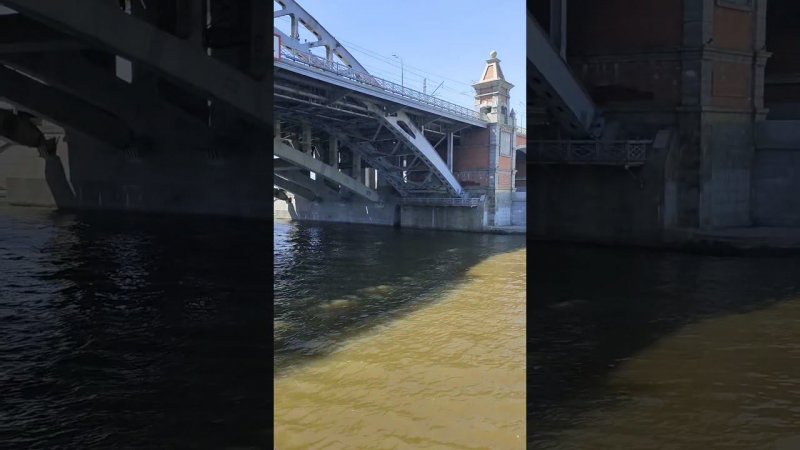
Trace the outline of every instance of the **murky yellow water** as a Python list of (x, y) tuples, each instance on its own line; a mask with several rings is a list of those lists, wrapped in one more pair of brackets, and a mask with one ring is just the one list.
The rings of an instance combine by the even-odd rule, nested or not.
[(625, 362), (611, 374), (607, 389), (616, 397), (613, 406), (593, 410), (574, 418), (575, 428), (565, 431), (546, 448), (563, 449), (768, 449), (785, 450), (800, 449), (800, 301), (791, 301), (749, 313), (728, 315), (688, 325)]
[(520, 449), (525, 447), (525, 249), (490, 257), (468, 271), (467, 281), (446, 292), (441, 300), (355, 338), (330, 354), (306, 364), (275, 379), (275, 444), (280, 450), (321, 448), (330, 449)]

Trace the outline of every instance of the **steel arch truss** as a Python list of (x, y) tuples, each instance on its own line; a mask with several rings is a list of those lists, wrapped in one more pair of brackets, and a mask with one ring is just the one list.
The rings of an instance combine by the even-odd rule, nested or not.
[(300, 169), (315, 173), (318, 179), (314, 181), (310, 178), (298, 177), (294, 180), (283, 174), (279, 176), (312, 192), (316, 197), (323, 197), (321, 191), (325, 191), (321, 177), (365, 199), (375, 202), (381, 201), (377, 191), (366, 186), (355, 179), (341, 172), (336, 168), (310, 155), (297, 150), (277, 136), (273, 142), (273, 154), (286, 163), (296, 166)]
[[(403, 197), (432, 195), (452, 197), (463, 197), (465, 193), (445, 162), (435, 148), (446, 140), (447, 134), (466, 126), (462, 123), (455, 122), (434, 114), (423, 113), (413, 116), (401, 105), (390, 102), (378, 102), (364, 95), (314, 79), (276, 70), (274, 92), (276, 120), (309, 123), (315, 128), (335, 137), (356, 156), (360, 157)], [(274, 18), (290, 16), (291, 28), (288, 34), (274, 25), (275, 33), (281, 36), (281, 45), (298, 54), (307, 54), (315, 47), (324, 47), (327, 62), (334, 62), (334, 56), (339, 58), (344, 64), (365, 74), (369, 73), (321, 24), (294, 0), (275, 0), (282, 9), (274, 11)], [(316, 42), (300, 43), (300, 25), (316, 36)], [(425, 133), (439, 133), (438, 142), (432, 145)]]
[[(342, 145), (364, 160), (369, 166), (379, 171), (379, 176), (395, 189), (401, 197), (428, 196), (464, 197), (464, 192), (435, 149), (446, 142), (446, 133), (434, 144), (429, 143), (420, 130), (413, 125), (418, 134), (416, 139), (409, 139), (401, 128), (393, 121), (394, 117), (389, 117), (385, 120), (362, 120), (349, 122), (341, 125), (308, 117), (312, 124), (331, 136), (335, 136)], [(402, 115), (406, 123), (413, 123), (408, 116)], [(448, 179), (453, 179), (453, 184), (448, 183)]]
[[(291, 19), (291, 29), (288, 35), (277, 27), (274, 26), (274, 32), (281, 37), (281, 45), (301, 53), (310, 53), (313, 47), (325, 47), (326, 58), (329, 62), (333, 62), (333, 56), (337, 57), (345, 64), (364, 73), (369, 72), (312, 16), (306, 11), (294, 0), (275, 0), (283, 9), (274, 12), (273, 19), (288, 15)], [(300, 43), (299, 26), (303, 26), (316, 37), (317, 41), (305, 43)]]

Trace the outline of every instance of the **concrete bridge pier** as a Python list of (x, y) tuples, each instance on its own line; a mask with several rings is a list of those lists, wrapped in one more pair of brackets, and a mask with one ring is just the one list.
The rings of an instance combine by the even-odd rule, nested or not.
[[(568, 0), (567, 23), (570, 46), (566, 55), (567, 63), (610, 125), (597, 142), (550, 134), (553, 123), (528, 130), (531, 135), (529, 146), (532, 234), (541, 238), (653, 244), (690, 239), (690, 235), (768, 227), (800, 227), (800, 216), (794, 214), (798, 189), (793, 173), (800, 168), (795, 149), (800, 148), (800, 137), (793, 130), (797, 128), (800, 78), (800, 45), (791, 37), (799, 32), (800, 5), (790, 0), (693, 0), (642, 3), (634, 0), (600, 4), (589, 0)], [(531, 12), (553, 37), (560, 32), (552, 18), (561, 1), (541, 2)], [(606, 32), (610, 22), (615, 23), (615, 34)]]

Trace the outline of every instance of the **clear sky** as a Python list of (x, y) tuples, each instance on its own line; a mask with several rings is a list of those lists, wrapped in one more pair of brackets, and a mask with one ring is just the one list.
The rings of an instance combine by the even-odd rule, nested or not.
[(525, 70), (526, 64), (525, 41), (525, 4), (523, 0), (407, 0), (403, 1), (379, 0), (298, 0), (301, 6), (317, 19), (373, 75), (400, 83), (401, 79), (401, 63), (393, 54), (403, 58), (403, 77), (405, 86), (422, 91), (425, 77), (428, 94), (444, 83), (436, 92), (437, 97), (469, 108), (474, 108), (474, 91), (471, 85), (480, 77), (491, 50), (497, 51), (501, 67), (507, 80), (516, 86), (511, 91), (511, 105), (523, 127), (525, 115)]

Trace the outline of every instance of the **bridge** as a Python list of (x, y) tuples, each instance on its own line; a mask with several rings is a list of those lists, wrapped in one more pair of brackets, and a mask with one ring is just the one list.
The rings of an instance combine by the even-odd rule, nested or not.
[[(514, 147), (516, 123), (508, 102), (512, 85), (505, 80), (495, 53), (486, 61), (482, 81), (476, 84), (475, 109), (456, 105), (370, 74), (343, 45), (295, 0), (273, 1), (273, 33), (268, 32), (268, 2), (223, 0), (167, 0), (158, 2), (91, 0), (7, 0), (0, 11), (0, 108), (4, 122), (0, 130), (0, 179), (11, 203), (81, 209), (115, 209), (177, 213), (201, 213), (270, 218), (274, 211), (267, 192), (291, 201), (286, 205), (295, 220), (327, 220), (471, 230), (510, 225), (515, 168)], [(315, 36), (316, 42), (299, 42), (300, 29)], [(278, 22), (289, 17), (289, 26), (282, 30)]]
[[(466, 108), (373, 75), (307, 11), (294, 0), (277, 0), (280, 9), (274, 11), (274, 55), (275, 185), (295, 194), (296, 201), (288, 205), (293, 218), (302, 218), (391, 224), (401, 222), (414, 226), (455, 229), (472, 229), (511, 224), (514, 160), (509, 149), (513, 146), (515, 127), (513, 114), (508, 107), (510, 85), (503, 77), (499, 59), (494, 52), (487, 61), (482, 79), (476, 86), (476, 109)], [(300, 43), (300, 29), (314, 36), (315, 42)], [(485, 160), (482, 165), (475, 165), (474, 160)]]
[(800, 47), (796, 38), (800, 29), (800, 3), (792, 0), (715, 0), (637, 1), (552, 0), (530, 3), (528, 13), (528, 101), (526, 190), (528, 194), (529, 234), (538, 238), (655, 245), (722, 233), (728, 236), (759, 234), (751, 229), (800, 228), (800, 183), (795, 175), (800, 169)]

